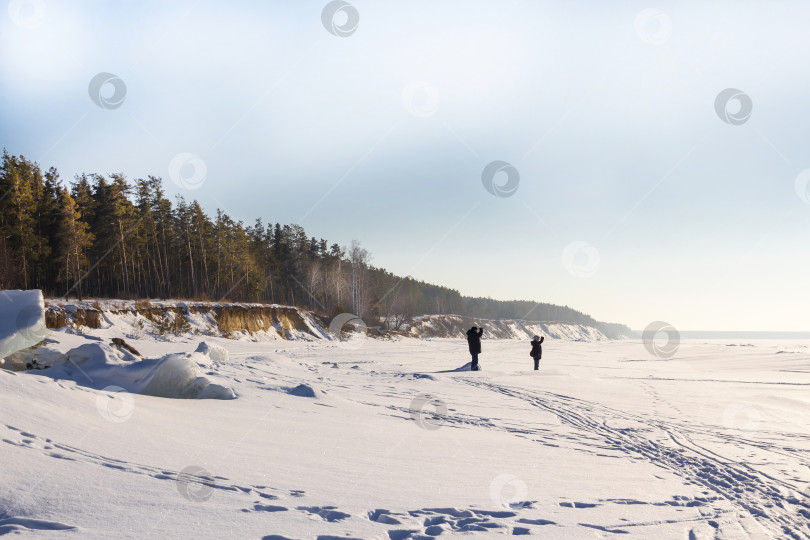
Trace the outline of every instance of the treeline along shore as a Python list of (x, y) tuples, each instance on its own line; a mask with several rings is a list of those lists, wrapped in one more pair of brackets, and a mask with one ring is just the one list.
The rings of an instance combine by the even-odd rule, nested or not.
[(347, 247), (307, 235), (302, 226), (264, 223), (261, 218), (248, 225), (218, 209), (210, 217), (196, 201), (177, 196), (173, 204), (167, 197), (161, 178), (154, 176), (129, 180), (122, 174), (77, 174), (71, 182), (65, 182), (54, 167), (45, 170), (23, 156), (10, 155), (4, 148), (0, 170), (0, 289), (42, 289), (46, 295), (58, 297), (143, 298), (170, 298), (268, 303), (302, 307), (329, 317), (345, 311), (395, 330), (415, 315), (452, 314), (490, 319), (518, 319), (572, 323), (597, 327), (610, 337), (631, 333), (624, 325), (604, 323), (569, 307), (523, 300), (506, 301), (463, 296), (456, 290), (392, 274), (371, 264), (371, 254), (355, 240)]

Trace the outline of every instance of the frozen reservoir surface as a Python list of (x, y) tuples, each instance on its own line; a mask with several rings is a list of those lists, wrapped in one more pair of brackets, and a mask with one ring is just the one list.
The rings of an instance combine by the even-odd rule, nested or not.
[[(48, 332), (48, 348), (55, 353), (82, 351), (73, 365), (13, 373), (0, 370), (0, 534), (17, 531), (53, 538), (250, 538), (329, 539), (484, 538), (527, 534), (552, 539), (610, 538), (677, 539), (810, 538), (810, 351), (805, 341), (686, 340), (669, 361), (652, 357), (639, 341), (546, 341), (540, 371), (533, 372), (528, 342), (484, 340), (481, 372), (457, 371), (470, 359), (462, 339), (330, 342), (277, 341), (260, 343), (190, 335), (180, 338), (126, 337), (113, 327), (79, 334)], [(170, 399), (132, 379), (110, 377), (105, 369), (136, 361), (107, 348), (112, 337), (122, 337), (148, 360), (180, 358), (165, 375), (187, 381), (188, 371), (233, 392), (234, 399)]]

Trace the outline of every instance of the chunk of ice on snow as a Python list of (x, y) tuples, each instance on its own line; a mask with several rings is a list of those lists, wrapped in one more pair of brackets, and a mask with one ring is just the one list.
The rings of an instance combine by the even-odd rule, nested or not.
[(201, 353), (208, 356), (213, 361), (217, 363), (226, 363), (229, 359), (229, 354), (226, 349), (218, 345), (205, 342), (200, 342), (195, 352)]
[(0, 360), (15, 352), (39, 344), (45, 337), (46, 333), (44, 300), (41, 290), (5, 290), (0, 292)]

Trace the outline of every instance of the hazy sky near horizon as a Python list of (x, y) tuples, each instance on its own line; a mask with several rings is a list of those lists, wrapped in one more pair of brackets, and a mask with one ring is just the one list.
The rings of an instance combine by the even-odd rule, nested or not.
[[(810, 4), (799, 1), (754, 2), (454, 1), (352, 1), (324, 20), (325, 1), (207, 2), (13, 0), (0, 13), (0, 145), (48, 167), (55, 166), (66, 181), (78, 173), (124, 173), (129, 179), (161, 175), (169, 194), (198, 200), (210, 215), (219, 207), (236, 219), (301, 224), (309, 235), (346, 245), (356, 238), (373, 254), (372, 263), (399, 274), (455, 288), (465, 295), (542, 301), (571, 306), (597, 318), (641, 329), (659, 319), (683, 330), (809, 330), (810, 285), (810, 162), (810, 32)], [(496, 197), (485, 188), (482, 173), (493, 160), (509, 163), (520, 178), (515, 191)], [(98, 73), (107, 73), (124, 87), (91, 82)], [(505, 186), (507, 174), (494, 176), (495, 188)], [(739, 97), (716, 102), (726, 88)]]

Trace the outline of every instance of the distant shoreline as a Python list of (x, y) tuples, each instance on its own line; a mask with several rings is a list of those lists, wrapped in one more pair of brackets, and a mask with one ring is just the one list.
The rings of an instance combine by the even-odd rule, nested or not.
[[(806, 339), (810, 340), (810, 331), (801, 332), (787, 331), (680, 331), (680, 339)], [(642, 331), (633, 331), (637, 336), (641, 336)]]

